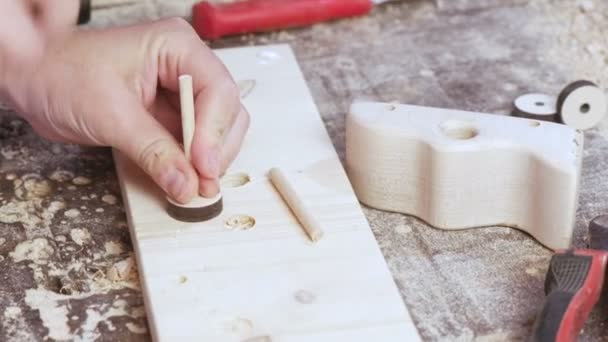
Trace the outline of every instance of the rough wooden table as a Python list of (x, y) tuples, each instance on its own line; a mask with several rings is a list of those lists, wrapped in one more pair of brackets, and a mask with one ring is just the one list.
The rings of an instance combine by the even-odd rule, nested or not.
[[(602, 0), (568, 1), (475, 0), (437, 1), (443, 8), (424, 0), (408, 0), (383, 6), (367, 17), (285, 32), (229, 38), (211, 44), (214, 48), (269, 43), (289, 43), (293, 47), (338, 152), (343, 155), (344, 114), (352, 100), (359, 98), (507, 114), (516, 95), (534, 91), (555, 94), (570, 81), (584, 77), (608, 87), (608, 3)], [(134, 266), (125, 215), (109, 149), (53, 144), (41, 139), (9, 109), (0, 112), (0, 341), (81, 339), (106, 341), (129, 340), (149, 340), (142, 298)], [(521, 340), (527, 336), (543, 298), (543, 280), (551, 253), (528, 236), (516, 230), (498, 227), (449, 232), (434, 229), (409, 216), (365, 209), (397, 284), (423, 338), (430, 341), (488, 341)], [(608, 212), (608, 147), (608, 121), (586, 133), (583, 178), (574, 244), (584, 247), (586, 223), (596, 215)], [(92, 27), (119, 25), (173, 15), (187, 16), (192, 1), (143, 1), (137, 4), (94, 12)], [(580, 341), (603, 341), (608, 337), (607, 305), (596, 309)]]

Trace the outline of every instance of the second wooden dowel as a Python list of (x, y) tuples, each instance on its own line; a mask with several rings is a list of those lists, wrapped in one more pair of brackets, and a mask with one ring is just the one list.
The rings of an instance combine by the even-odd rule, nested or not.
[(269, 179), (296, 217), (309, 237), (314, 243), (323, 237), (323, 231), (319, 222), (302, 200), (292, 183), (281, 169), (277, 168), (272, 168), (269, 172)]

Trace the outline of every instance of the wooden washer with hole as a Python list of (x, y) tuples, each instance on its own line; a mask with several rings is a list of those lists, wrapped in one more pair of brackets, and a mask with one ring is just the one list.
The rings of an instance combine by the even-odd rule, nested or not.
[(573, 128), (583, 130), (591, 128), (595, 126), (604, 119), (608, 110), (608, 102), (603, 90), (590, 81), (581, 80), (572, 83), (563, 89), (558, 98), (557, 107), (561, 122)]
[(346, 123), (346, 161), (349, 177), (360, 201), (374, 208), (413, 215), (436, 227), (446, 229), (459, 229), (498, 225), (517, 228), (527, 232), (550, 249), (567, 248), (571, 241), (576, 214), (583, 135), (567, 126), (512, 117), (416, 106), (366, 102), (352, 104)]
[(556, 109), (557, 97), (545, 94), (533, 93), (521, 95), (514, 100), (514, 107), (512, 115), (515, 116), (529, 119), (553, 122), (559, 122)]

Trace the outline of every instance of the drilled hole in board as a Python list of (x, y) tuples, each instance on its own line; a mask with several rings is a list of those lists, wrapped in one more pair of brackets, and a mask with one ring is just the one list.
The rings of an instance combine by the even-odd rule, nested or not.
[(250, 230), (255, 226), (256, 222), (255, 218), (248, 215), (235, 215), (228, 218), (225, 222), (225, 228), (231, 230)]
[(396, 110), (396, 106), (392, 104), (390, 104), (387, 106), (387, 110), (390, 111), (394, 111)]
[(581, 105), (579, 110), (580, 110), (581, 113), (584, 114), (588, 113), (590, 110), (590, 105), (587, 103), (585, 103)]
[(250, 182), (251, 180), (250, 176), (248, 174), (240, 172), (241, 173), (237, 173), (227, 174), (225, 175), (221, 178), (220, 183), (222, 187), (234, 188), (243, 186)]
[(478, 132), (476, 128), (471, 124), (463, 121), (455, 120), (448, 120), (450, 121), (443, 122), (440, 127), (444, 134), (451, 138), (460, 140), (464, 140), (471, 139), (477, 136)]

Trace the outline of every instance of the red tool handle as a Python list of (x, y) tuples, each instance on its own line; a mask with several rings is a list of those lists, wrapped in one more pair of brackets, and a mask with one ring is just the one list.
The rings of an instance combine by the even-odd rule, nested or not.
[(362, 15), (367, 13), (373, 8), (372, 0), (251, 0), (222, 4), (211, 4), (207, 2), (201, 2), (193, 6), (192, 22), (193, 26), (199, 35), (205, 39), (215, 39), (227, 35), (256, 32), (293, 27), (310, 25), (319, 22), (342, 18)]
[(587, 317), (598, 300), (602, 291), (608, 258), (608, 252), (604, 251), (582, 249), (556, 253), (552, 258), (545, 282), (545, 289), (547, 296), (543, 307), (538, 316), (533, 328), (533, 334), (530, 340), (534, 342), (576, 342)]

